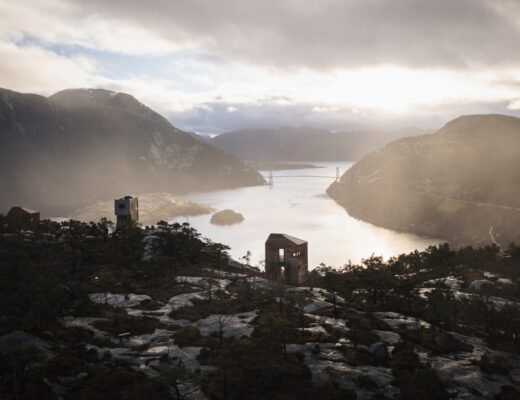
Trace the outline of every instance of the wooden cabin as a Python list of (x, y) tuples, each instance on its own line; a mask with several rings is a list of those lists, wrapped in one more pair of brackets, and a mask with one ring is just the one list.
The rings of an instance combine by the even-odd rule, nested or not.
[(22, 230), (33, 231), (37, 229), (40, 221), (40, 212), (23, 207), (17, 206), (13, 206), (10, 210), (7, 215), (9, 228), (12, 231), (18, 231)]
[(278, 234), (274, 233), (270, 234), (265, 244), (265, 269), (268, 279), (277, 280), (281, 279), (287, 284), (299, 286), (307, 283), (308, 267), (308, 245), (306, 241), (297, 238), (286, 234)]

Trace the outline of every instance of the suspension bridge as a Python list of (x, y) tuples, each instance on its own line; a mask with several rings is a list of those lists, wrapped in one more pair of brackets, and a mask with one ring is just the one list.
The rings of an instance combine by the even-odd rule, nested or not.
[(264, 174), (264, 177), (267, 181), (269, 186), (273, 186), (274, 184), (274, 178), (315, 178), (334, 179), (335, 181), (339, 181), (340, 177), (340, 172), (339, 167), (336, 167), (336, 176), (318, 175), (273, 175), (273, 171), (269, 169), (269, 173), (266, 177)]

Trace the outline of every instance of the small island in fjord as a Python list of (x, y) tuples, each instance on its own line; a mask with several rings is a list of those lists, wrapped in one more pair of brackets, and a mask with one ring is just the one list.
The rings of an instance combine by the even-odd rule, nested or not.
[(241, 214), (229, 209), (225, 209), (214, 213), (211, 218), (210, 222), (215, 225), (233, 225), (244, 221), (244, 216)]

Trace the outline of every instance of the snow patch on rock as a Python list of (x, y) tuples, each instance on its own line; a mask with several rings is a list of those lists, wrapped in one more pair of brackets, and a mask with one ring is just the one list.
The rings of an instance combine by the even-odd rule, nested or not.
[(98, 304), (107, 304), (114, 307), (125, 308), (137, 306), (146, 300), (151, 300), (151, 297), (147, 295), (129, 294), (123, 294), (101, 293), (93, 293), (88, 295), (91, 301)]
[(199, 320), (192, 324), (195, 327), (197, 327), (202, 335), (207, 336), (218, 333), (222, 327), (223, 336), (228, 338), (232, 337), (235, 338), (239, 338), (243, 336), (250, 336), (254, 330), (254, 326), (249, 324), (258, 316), (258, 310), (248, 312), (235, 314), (215, 314), (211, 315), (206, 318)]
[(430, 324), (428, 322), (415, 318), (410, 317), (394, 312), (375, 312), (374, 315), (377, 318), (381, 320), (391, 327), (392, 329), (397, 330), (401, 328), (407, 329), (430, 328)]

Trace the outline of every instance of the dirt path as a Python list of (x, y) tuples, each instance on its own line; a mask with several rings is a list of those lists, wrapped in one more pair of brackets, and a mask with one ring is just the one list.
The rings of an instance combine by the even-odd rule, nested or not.
[(458, 202), (485, 207), (496, 208), (513, 211), (520, 212), (520, 208), (516, 207), (509, 206), (491, 203), (481, 202), (452, 198), (445, 196), (439, 195), (429, 192), (416, 192), (422, 195), (429, 196), (437, 198), (444, 200), (448, 200)]

